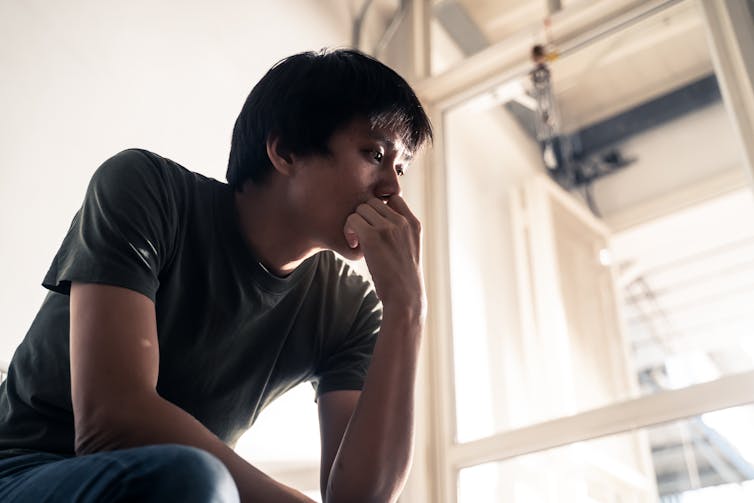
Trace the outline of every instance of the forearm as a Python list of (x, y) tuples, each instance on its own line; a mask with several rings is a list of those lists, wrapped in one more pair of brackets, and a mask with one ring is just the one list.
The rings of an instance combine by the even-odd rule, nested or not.
[[(121, 411), (116, 418), (109, 418), (99, 423), (108, 425), (107, 429), (77, 427), (77, 454), (84, 454), (92, 452), (148, 445), (172, 443), (198, 447), (216, 456), (226, 466), (233, 477), (243, 502), (300, 503), (312, 501), (300, 493), (275, 481), (244, 460), (200, 423), (189, 414), (178, 407), (156, 395), (148, 398), (139, 397), (138, 404), (132, 403), (127, 399), (116, 410)], [(78, 431), (87, 431), (91, 433), (79, 436)]]
[(331, 468), (327, 492), (327, 503), (334, 503), (345, 501), (373, 501), (386, 502), (393, 501), (400, 493), (410, 468), (413, 446), (414, 386), (423, 320), (421, 309), (392, 308), (386, 304), (380, 332), (361, 396), (344, 436), (340, 448)]

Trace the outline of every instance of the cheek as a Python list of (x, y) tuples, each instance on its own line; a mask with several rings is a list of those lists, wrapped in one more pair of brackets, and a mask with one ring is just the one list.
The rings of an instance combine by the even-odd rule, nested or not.
[(336, 185), (335, 190), (331, 190), (323, 191), (310, 201), (310, 211), (317, 216), (323, 225), (328, 226), (344, 224), (346, 219), (355, 209), (358, 203), (353, 196), (338, 190)]
[(379, 184), (379, 174), (375, 168), (369, 167), (372, 169), (364, 170), (363, 171), (360, 176), (354, 176), (351, 181), (351, 196), (357, 198), (361, 202), (365, 201), (372, 196), (376, 186)]

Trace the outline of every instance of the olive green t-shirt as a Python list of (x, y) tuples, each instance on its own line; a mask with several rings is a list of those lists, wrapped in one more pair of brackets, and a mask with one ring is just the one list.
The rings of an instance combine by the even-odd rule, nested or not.
[[(332, 390), (361, 389), (381, 322), (381, 308), (372, 286), (332, 252), (322, 252), (308, 259), (285, 279), (268, 274), (249, 250), (241, 233), (230, 186), (187, 170), (174, 162), (147, 151), (133, 149), (121, 152), (105, 162), (94, 174), (83, 202), (42, 284), (50, 290), (30, 329), (12, 358), (6, 382), (0, 387), (0, 449), (29, 449), (68, 454), (74, 453), (74, 432), (70, 385), (69, 340), (69, 291), (71, 281), (115, 285), (140, 292), (155, 302), (159, 350), (159, 373), (157, 392), (193, 416), (224, 441), (232, 445), (266, 405), (299, 382), (311, 381), (318, 396)], [(292, 429), (297, 418), (289, 418)]]

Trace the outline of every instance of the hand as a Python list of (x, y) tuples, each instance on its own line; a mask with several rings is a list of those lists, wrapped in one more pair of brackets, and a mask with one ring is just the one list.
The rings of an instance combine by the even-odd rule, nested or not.
[(417, 309), (416, 313), (423, 314), (424, 306), (424, 287), (421, 266), (421, 224), (411, 211), (404, 200), (398, 195), (393, 195), (385, 202), (377, 198), (372, 198), (358, 206), (355, 212), (348, 216), (344, 230), (345, 237), (351, 248), (361, 247), (369, 270), (372, 276), (377, 294), (386, 309), (393, 305), (409, 309)]

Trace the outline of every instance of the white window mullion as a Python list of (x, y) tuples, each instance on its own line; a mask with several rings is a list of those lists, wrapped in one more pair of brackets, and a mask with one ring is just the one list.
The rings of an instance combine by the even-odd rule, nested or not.
[(456, 470), (464, 467), (516, 457), (573, 443), (635, 430), (667, 422), (671, 422), (717, 410), (754, 403), (754, 370), (679, 389), (666, 391), (609, 405), (604, 407), (514, 430), (504, 432), (472, 442), (452, 446), (448, 455), (448, 460)]
[[(450, 284), (447, 200), (447, 184), (443, 137), (443, 116), (438, 108), (428, 110), (435, 129), (438, 133), (435, 139), (431, 166), (425, 166), (428, 197), (428, 214), (425, 221), (426, 235), (426, 284), (429, 306), (425, 343), (428, 347), (430, 358), (430, 384), (433, 407), (435, 412), (431, 423), (434, 459), (430, 471), (435, 482), (435, 500), (439, 503), (455, 503), (457, 498), (457, 476), (447, 458), (447, 454), (456, 436), (455, 385), (453, 369), (450, 297)], [(439, 306), (449, 306), (444, 309)]]

